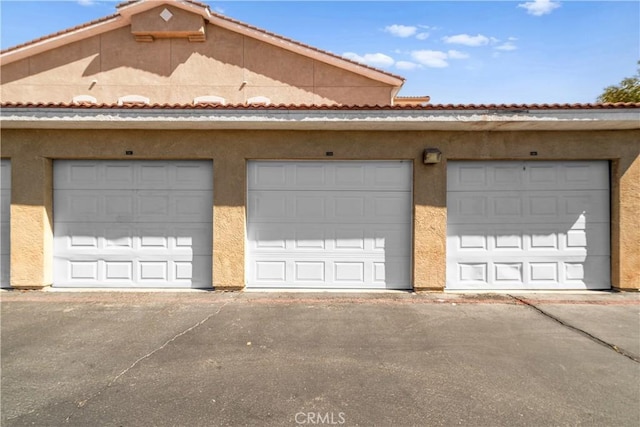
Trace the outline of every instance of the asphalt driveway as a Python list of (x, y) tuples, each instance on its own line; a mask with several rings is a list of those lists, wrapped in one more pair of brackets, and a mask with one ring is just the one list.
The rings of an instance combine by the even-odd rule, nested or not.
[(20, 292), (1, 292), (1, 420), (3, 426), (257, 426), (336, 425), (385, 426), (470, 425), (474, 426), (555, 425), (640, 425), (640, 295), (628, 293), (496, 295), (413, 294), (409, 293), (350, 294), (170, 292), (150, 293), (122, 292)]

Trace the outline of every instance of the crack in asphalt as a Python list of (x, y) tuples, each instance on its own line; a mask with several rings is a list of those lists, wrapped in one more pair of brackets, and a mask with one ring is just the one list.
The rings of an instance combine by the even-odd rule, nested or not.
[(86, 399), (78, 402), (72, 413), (67, 416), (65, 420), (67, 423), (74, 416), (77, 410), (83, 407), (91, 400), (97, 397), (103, 392), (108, 389), (118, 380), (143, 361), (149, 358), (166, 347), (177, 339), (199, 327), (205, 323), (210, 319), (220, 313), (223, 308), (236, 299), (236, 296), (232, 296), (218, 308), (215, 312), (211, 313), (201, 320), (188, 328), (177, 334), (152, 351), (140, 357), (127, 368), (114, 377), (108, 384)]
[(637, 363), (640, 363), (640, 356), (634, 354), (616, 345), (603, 340), (600, 338), (584, 330), (572, 325), (545, 311), (534, 304), (526, 300), (509, 294), (508, 296), (525, 305), (533, 309), (544, 316), (552, 320), (573, 331), (578, 333), (603, 346)]

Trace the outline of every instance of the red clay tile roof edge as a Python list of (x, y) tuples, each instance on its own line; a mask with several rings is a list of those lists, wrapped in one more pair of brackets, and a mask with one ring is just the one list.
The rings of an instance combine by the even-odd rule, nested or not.
[[(311, 46), (275, 33), (260, 28), (212, 11), (208, 5), (191, 0), (186, 0), (187, 2), (207, 9), (212, 16), (261, 32), (265, 34), (319, 53), (337, 58), (349, 63), (368, 69), (405, 81), (404, 77), (340, 56), (334, 53)], [(42, 41), (76, 31), (80, 29), (101, 23), (120, 16), (118, 12), (92, 21), (32, 40), (0, 51), (0, 55), (35, 44)], [(133, 0), (116, 5), (117, 9), (137, 3), (140, 0)]]
[(33, 108), (86, 109), (115, 109), (178, 110), (294, 110), (303, 111), (326, 110), (340, 111), (349, 110), (353, 111), (382, 110), (421, 110), (430, 111), (449, 110), (453, 111), (464, 110), (519, 110), (565, 110), (588, 109), (640, 109), (640, 103), (630, 103), (560, 104), (556, 103), (552, 104), (438, 104), (416, 105), (300, 105), (286, 104), (256, 105), (238, 104), (231, 105), (213, 104), (148, 104), (132, 103), (123, 105), (111, 104), (71, 103), (39, 102), (6, 102), (0, 104), (0, 108)]

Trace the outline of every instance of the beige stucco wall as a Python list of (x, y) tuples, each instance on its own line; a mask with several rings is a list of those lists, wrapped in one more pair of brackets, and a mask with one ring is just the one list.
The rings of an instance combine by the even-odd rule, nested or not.
[(8, 64), (0, 65), (1, 102), (70, 102), (76, 95), (92, 95), (100, 103), (116, 103), (119, 97), (132, 94), (148, 97), (151, 103), (190, 104), (197, 96), (214, 95), (222, 97), (230, 104), (244, 104), (250, 97), (267, 96), (274, 104), (391, 104), (393, 87), (354, 73), (223, 28), (206, 24), (206, 42), (191, 42), (185, 38), (160, 38), (150, 43), (136, 42), (130, 26), (123, 27)]
[[(243, 131), (114, 131), (2, 130), (2, 156), (12, 159), (11, 257), (12, 261), (11, 282), (15, 287), (40, 287), (51, 283), (52, 233), (51, 159), (212, 159), (214, 163), (214, 224), (213, 285), (218, 289), (235, 289), (244, 287), (246, 162), (253, 159), (274, 159), (329, 160), (324, 154), (329, 150), (335, 154), (330, 160), (414, 159), (414, 219), (413, 280), (415, 290), (443, 289), (445, 281), (446, 229), (446, 165), (448, 160), (494, 159), (585, 160), (610, 160), (612, 165), (612, 193), (611, 244), (612, 282), (615, 288), (640, 289), (640, 162), (640, 131), (541, 132), (433, 132)], [(444, 158), (441, 164), (425, 166), (421, 160), (422, 150), (428, 146), (441, 148)], [(530, 157), (530, 151), (538, 151), (538, 157)], [(134, 151), (134, 156), (125, 156), (127, 150)]]

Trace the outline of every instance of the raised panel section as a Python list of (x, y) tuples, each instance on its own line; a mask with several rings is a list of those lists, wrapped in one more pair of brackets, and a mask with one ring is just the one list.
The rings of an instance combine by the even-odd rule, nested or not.
[(286, 262), (278, 261), (260, 261), (256, 263), (256, 281), (276, 282), (283, 283), (286, 279)]
[(325, 282), (325, 262), (295, 262), (295, 281), (308, 281)]
[(159, 261), (140, 261), (140, 280), (150, 280), (161, 281), (163, 282), (168, 280), (167, 271), (167, 262)]
[(496, 282), (513, 282), (517, 284), (523, 283), (523, 263), (494, 263), (494, 277)]
[(70, 261), (69, 264), (69, 276), (71, 280), (98, 280), (98, 261)]
[(360, 283), (364, 282), (364, 262), (335, 262), (334, 277), (336, 282), (356, 282)]
[(133, 262), (127, 261), (120, 262), (114, 261), (109, 262), (105, 262), (105, 280), (125, 280), (129, 281), (133, 279)]

